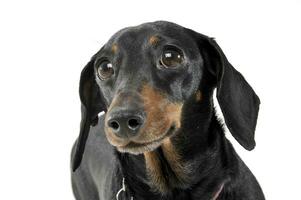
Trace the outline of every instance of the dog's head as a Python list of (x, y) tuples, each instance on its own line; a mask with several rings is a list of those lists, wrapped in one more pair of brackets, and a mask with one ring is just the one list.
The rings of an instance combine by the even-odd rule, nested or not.
[(254, 135), (260, 100), (250, 86), (239, 72), (235, 70), (227, 60), (221, 49), (213, 39), (206, 36), (172, 23), (159, 21), (161, 22), (148, 23), (135, 27), (126, 28), (116, 33), (93, 57), (83, 70), (81, 74), (80, 87), (80, 96), (82, 104), (82, 117), (80, 134), (73, 166), (74, 170), (79, 166), (83, 153), (90, 126), (97, 123), (97, 116), (100, 111), (105, 111), (105, 131), (108, 141), (120, 151), (138, 154), (158, 148), (164, 139), (176, 133), (181, 127), (183, 108), (188, 100), (192, 98), (199, 100), (203, 97), (200, 88), (205, 75), (211, 77), (207, 87), (216, 87), (218, 100), (228, 128), (232, 134), (241, 145), (250, 151), (255, 146)]

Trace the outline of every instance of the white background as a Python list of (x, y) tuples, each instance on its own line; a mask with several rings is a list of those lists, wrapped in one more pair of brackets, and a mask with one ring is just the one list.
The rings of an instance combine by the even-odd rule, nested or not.
[(95, 52), (119, 29), (149, 21), (162, 20), (172, 21), (210, 36), (215, 37), (230, 61), (246, 78), (256, 91), (262, 102), (256, 134), (257, 148), (249, 153), (241, 147), (228, 135), (238, 152), (257, 177), (263, 189), (267, 199), (275, 200), (286, 199), (296, 199), (300, 197), (301, 164), (300, 160), (301, 146), (300, 116), (301, 56), (301, 5), (300, 1), (243, 1), (140, 1), (136, 0), (116, 1), (38, 0), (30, 0), (24, 1), (8, 0), (0, 2), (0, 123), (0, 199), (11, 200), (27, 199), (34, 200), (73, 199), (70, 182), (69, 163), (70, 149), (79, 132), (80, 110), (80, 103), (78, 95), (78, 83), (81, 70)]

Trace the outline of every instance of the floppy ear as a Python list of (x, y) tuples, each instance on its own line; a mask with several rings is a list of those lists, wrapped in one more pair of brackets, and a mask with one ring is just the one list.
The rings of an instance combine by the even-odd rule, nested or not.
[(91, 124), (93, 126), (97, 125), (98, 117), (98, 113), (102, 111), (106, 111), (106, 107), (104, 99), (97, 84), (95, 79), (94, 68), (94, 59), (92, 58), (89, 62), (84, 68), (81, 73), (79, 89), (80, 98), (81, 102), (81, 114), (80, 133), (78, 139), (74, 158), (73, 159), (72, 168), (74, 172), (79, 166), (81, 162), (83, 155), (85, 146), (88, 136)]
[(234, 138), (247, 150), (252, 150), (255, 146), (254, 136), (259, 108), (260, 100), (252, 88), (244, 78), (241, 73), (236, 70), (229, 62), (221, 49), (214, 39), (208, 37), (203, 35), (198, 35), (199, 40), (198, 41), (199, 47), (207, 65), (207, 68), (211, 74), (215, 77), (217, 90), (216, 95), (227, 126)]

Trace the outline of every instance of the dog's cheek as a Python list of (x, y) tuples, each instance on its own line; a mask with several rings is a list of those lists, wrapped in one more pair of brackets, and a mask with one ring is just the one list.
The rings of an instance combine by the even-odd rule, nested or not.
[(175, 124), (175, 128), (179, 129), (181, 126), (181, 122), (182, 110), (183, 104), (181, 103), (177, 103), (179, 104), (169, 104), (166, 109), (166, 112), (170, 122)]
[(166, 114), (164, 107), (166, 107), (167, 106), (165, 102), (159, 101), (155, 102), (154, 103), (154, 104), (155, 105), (146, 107), (146, 111), (148, 114), (147, 120), (145, 128), (147, 129), (146, 133), (148, 133), (149, 137), (154, 140), (155, 139), (159, 137), (166, 132), (166, 128), (167, 130), (171, 123), (171, 122), (167, 115)]
[(153, 140), (159, 137), (163, 134), (174, 124), (178, 129), (181, 125), (181, 119), (182, 103), (172, 103), (160, 92), (148, 85), (144, 85), (141, 93), (143, 98), (144, 105), (144, 109), (147, 115), (147, 119), (144, 126), (144, 130), (142, 130), (143, 137), (148, 140)]

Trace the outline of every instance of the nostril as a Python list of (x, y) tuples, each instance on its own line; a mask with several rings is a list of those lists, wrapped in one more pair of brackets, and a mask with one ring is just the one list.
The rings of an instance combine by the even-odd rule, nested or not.
[(118, 130), (120, 125), (119, 124), (118, 122), (114, 120), (115, 121), (110, 121), (109, 123), (109, 127), (113, 129), (114, 130)]
[(128, 127), (133, 130), (136, 130), (141, 124), (139, 120), (137, 119), (132, 119), (128, 120)]

